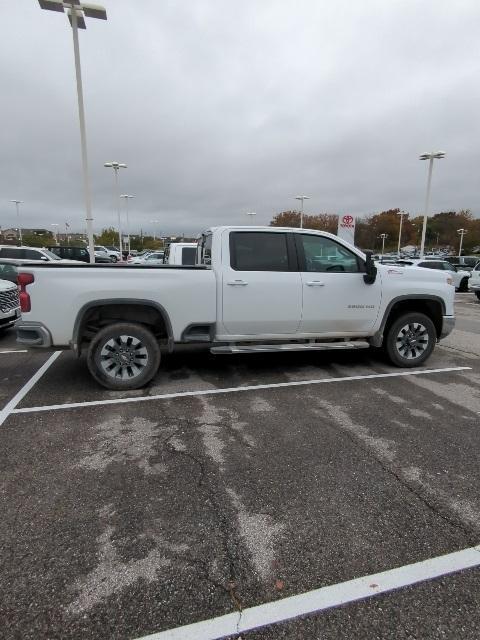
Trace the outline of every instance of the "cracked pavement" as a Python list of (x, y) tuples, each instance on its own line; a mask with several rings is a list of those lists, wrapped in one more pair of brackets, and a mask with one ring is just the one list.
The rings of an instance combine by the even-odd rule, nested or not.
[[(233, 612), (259, 604), (469, 547), (480, 543), (480, 367), (480, 305), (468, 294), (458, 297), (458, 342), (454, 332), (445, 346), (437, 348), (426, 368), (470, 366), (472, 371), (260, 390), (238, 393), (11, 415), (0, 429), (1, 520), (0, 628), (5, 639), (129, 639)], [(191, 348), (167, 358), (149, 389), (119, 394), (99, 389), (88, 375), (84, 362), (64, 353), (21, 403), (22, 407), (163, 393), (387, 372), (396, 370), (368, 352), (215, 357), (202, 348)], [(480, 624), (480, 570), (473, 569), (325, 612), (243, 634), (241, 639), (368, 638), (477, 638)], [(46, 353), (0, 355), (0, 399), (2, 407), (49, 357)], [(15, 348), (12, 333), (0, 339), (0, 349)]]

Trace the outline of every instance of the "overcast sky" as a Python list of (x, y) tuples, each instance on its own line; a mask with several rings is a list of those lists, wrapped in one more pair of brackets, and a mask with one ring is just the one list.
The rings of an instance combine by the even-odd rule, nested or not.
[[(116, 223), (112, 170), (102, 166), (111, 159), (129, 165), (120, 175), (121, 192), (133, 194), (131, 213), (133, 231), (153, 229), (152, 218), (163, 233), (193, 234), (212, 224), (247, 224), (246, 211), (257, 211), (256, 223), (266, 224), (275, 213), (297, 207), (294, 195), (310, 195), (305, 212), (370, 213), (397, 206), (417, 215), (423, 208), (427, 165), (417, 159), (420, 152), (439, 149), (447, 151), (446, 159), (435, 162), (432, 190), (432, 211), (468, 208), (480, 215), (480, 3), (476, 0), (360, 0), (240, 0), (107, 0), (108, 22), (90, 19), (80, 35), (95, 231)], [(68, 221), (75, 231), (85, 227), (71, 30), (66, 15), (41, 10), (36, 0), (1, 2), (0, 76), (2, 89), (0, 143), (0, 227), (16, 226), (12, 198), (22, 199), (22, 227), (43, 227)]]

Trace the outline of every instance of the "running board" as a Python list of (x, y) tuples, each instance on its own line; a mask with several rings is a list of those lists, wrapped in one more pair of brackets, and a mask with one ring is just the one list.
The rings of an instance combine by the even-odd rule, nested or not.
[(317, 350), (362, 349), (369, 348), (370, 344), (365, 341), (351, 341), (347, 342), (288, 343), (284, 344), (266, 344), (238, 346), (234, 345), (232, 346), (228, 345), (224, 346), (213, 347), (209, 350), (213, 354), (253, 353), (264, 352), (304, 351)]

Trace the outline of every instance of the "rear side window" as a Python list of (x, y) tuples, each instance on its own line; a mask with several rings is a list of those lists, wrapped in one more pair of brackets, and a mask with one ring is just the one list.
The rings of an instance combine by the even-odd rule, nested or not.
[(197, 251), (196, 247), (183, 247), (182, 250), (182, 265), (195, 265), (196, 257), (196, 251)]
[(256, 232), (232, 232), (230, 235), (230, 261), (232, 269), (240, 271), (290, 271), (289, 264), (286, 234), (282, 233)]
[(35, 250), (26, 249), (25, 252), (25, 258), (29, 260), (37, 260), (41, 259), (42, 255), (41, 253)]
[(442, 270), (443, 268), (442, 263), (431, 261), (426, 261), (418, 264), (419, 267), (427, 268), (431, 269)]
[(24, 258), (25, 250), (23, 249), (18, 248), (14, 247), (10, 248), (8, 247), (6, 248), (1, 248), (0, 251), (0, 257), (3, 258), (16, 259), (20, 259)]

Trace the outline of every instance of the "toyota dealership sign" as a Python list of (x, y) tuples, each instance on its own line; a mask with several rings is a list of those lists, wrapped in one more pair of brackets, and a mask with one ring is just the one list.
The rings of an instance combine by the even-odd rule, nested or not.
[(348, 214), (343, 215), (339, 215), (337, 235), (341, 238), (353, 244), (354, 244), (355, 228), (355, 216)]

